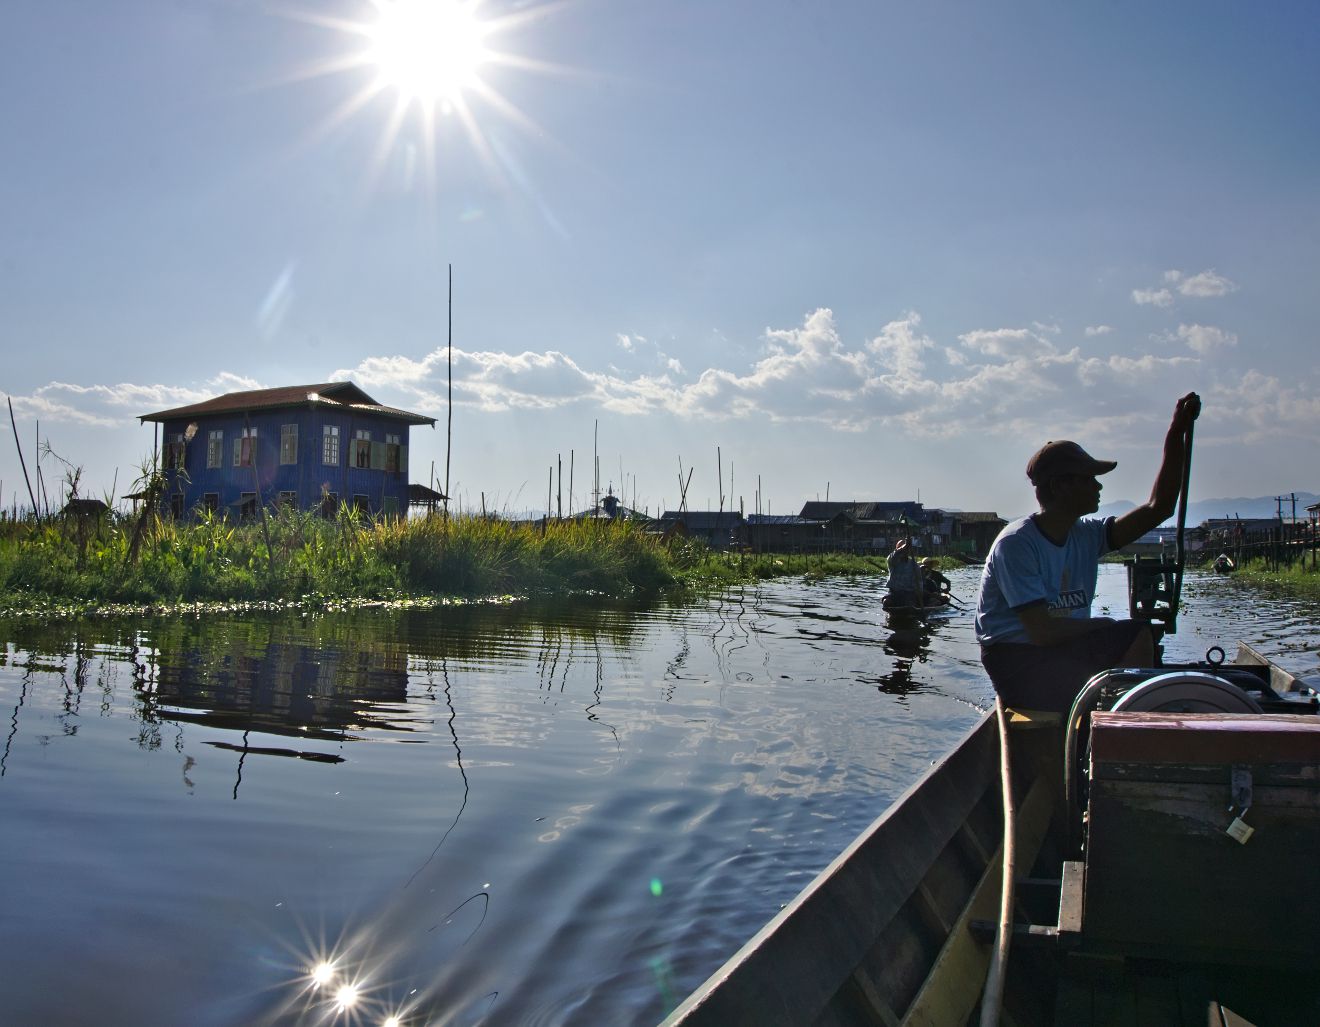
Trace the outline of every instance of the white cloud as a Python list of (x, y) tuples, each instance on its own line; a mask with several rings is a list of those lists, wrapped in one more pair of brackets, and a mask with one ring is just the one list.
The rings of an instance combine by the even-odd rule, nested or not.
[(86, 386), (56, 380), (38, 388), (30, 395), (12, 397), (16, 413), (22, 416), (32, 416), (47, 422), (77, 424), (93, 427), (121, 427), (129, 419), (171, 408), (200, 402), (225, 392), (262, 388), (261, 382), (225, 371), (198, 387), (127, 383)]
[(1134, 302), (1139, 305), (1151, 305), (1162, 308), (1171, 306), (1173, 302), (1172, 293), (1167, 289), (1161, 288), (1159, 289), (1134, 289), (1131, 294)]
[(619, 346), (626, 351), (631, 352), (634, 348), (634, 341), (628, 334), (618, 333), (616, 337)]
[(1181, 295), (1200, 298), (1220, 297), (1236, 290), (1238, 286), (1227, 278), (1216, 273), (1213, 268), (1183, 279), (1178, 286), (1178, 290)]
[(1237, 335), (1223, 330), (1217, 327), (1195, 324), (1180, 324), (1175, 332), (1169, 333), (1168, 338), (1185, 343), (1192, 351), (1203, 355), (1216, 350), (1237, 346), (1238, 341)]
[[(1179, 295), (1194, 298), (1210, 298), (1221, 297), (1236, 290), (1238, 286), (1228, 278), (1219, 274), (1213, 269), (1208, 269), (1192, 275), (1187, 275), (1182, 270), (1172, 269), (1164, 272), (1163, 279), (1166, 286), (1174, 287)], [(1169, 288), (1154, 289), (1134, 289), (1132, 295), (1137, 304), (1169, 307), (1175, 299)]]
[[(794, 327), (766, 329), (759, 354), (748, 362), (706, 366), (689, 379), (678, 359), (659, 354), (657, 368), (644, 375), (604, 364), (588, 368), (564, 351), (521, 348), (517, 353), (496, 348), (453, 351), (453, 397), (458, 407), (481, 412), (546, 411), (585, 405), (623, 417), (792, 424), (854, 433), (880, 427), (900, 438), (976, 437), (1010, 440), (1057, 436), (1063, 428), (1119, 442), (1134, 428), (1112, 415), (1116, 408), (1153, 409), (1164, 397), (1185, 389), (1188, 375), (1203, 367), (1202, 356), (1236, 345), (1236, 336), (1213, 326), (1185, 323), (1157, 338), (1188, 347), (1176, 355), (1127, 356), (1102, 352), (1108, 325), (1087, 327), (1088, 347), (1064, 349), (1037, 328), (978, 328), (960, 334), (953, 346), (939, 343), (924, 331), (921, 317), (913, 311), (884, 325), (875, 335), (852, 341), (842, 338), (832, 310), (820, 307)], [(203, 399), (222, 391), (259, 387), (256, 382), (226, 373), (196, 388), (150, 385), (81, 386), (54, 382), (15, 402), (44, 422), (62, 419), (92, 426), (131, 425), (134, 415)], [(326, 377), (356, 381), (382, 401), (439, 417), (445, 412), (449, 355), (442, 346), (421, 357), (378, 355)], [(750, 348), (750, 343), (719, 350), (725, 357)]]
[(1282, 437), (1313, 439), (1320, 427), (1320, 391), (1315, 380), (1286, 383), (1275, 377), (1256, 370), (1250, 370), (1238, 378), (1215, 385), (1203, 399), (1207, 407), (1214, 409), (1222, 423), (1222, 430), (1233, 443), (1268, 443), (1275, 446)]
[(997, 329), (993, 330), (976, 330), (958, 336), (965, 348), (991, 357), (1040, 356), (1054, 353), (1056, 347), (1042, 336), (1027, 329)]

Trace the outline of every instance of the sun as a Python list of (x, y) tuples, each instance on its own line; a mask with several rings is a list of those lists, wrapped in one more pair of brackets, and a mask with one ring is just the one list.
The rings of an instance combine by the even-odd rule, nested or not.
[(463, 157), (455, 143), (463, 137), (493, 180), (518, 182), (518, 175), (483, 123), (495, 117), (543, 142), (548, 138), (543, 129), (501, 92), (500, 84), (521, 73), (573, 75), (575, 70), (518, 52), (517, 42), (535, 45), (534, 27), (573, 0), (520, 0), (511, 8), (484, 0), (351, 0), (355, 16), (329, 15), (321, 11), (283, 10), (277, 15), (333, 32), (347, 47), (291, 68), (282, 82), (292, 84), (346, 75), (356, 84), (299, 142), (304, 147), (330, 134), (362, 112), (383, 114), (378, 141), (368, 158), (368, 187), (380, 181), (392, 161), (407, 184), (422, 183), (430, 196), (442, 165), (452, 166)]
[(362, 26), (369, 43), (365, 57), (378, 71), (382, 86), (394, 88), (402, 99), (429, 104), (459, 102), (464, 93), (480, 86), (479, 70), (495, 56), (483, 43), (492, 26), (478, 19), (476, 2), (460, 0), (374, 0), (378, 19)]

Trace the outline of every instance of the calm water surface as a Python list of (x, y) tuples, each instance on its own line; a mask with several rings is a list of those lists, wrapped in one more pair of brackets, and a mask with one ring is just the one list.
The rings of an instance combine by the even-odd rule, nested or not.
[[(161, 1024), (366, 1023), (615, 1024), (652, 1024), (726, 958), (971, 726), (991, 701), (966, 613), (921, 632), (890, 630), (878, 614), (874, 580), (770, 583), (690, 606), (641, 609), (596, 603), (292, 616), (253, 615), (51, 624), (0, 623), (0, 734), (0, 989), (5, 1021)], [(1216, 578), (1194, 578), (1168, 659), (1199, 659), (1209, 645), (1248, 639), (1295, 671), (1318, 671), (1316, 611), (1253, 598)], [(1124, 570), (1103, 568), (1101, 605), (1126, 610)], [(955, 574), (955, 594), (973, 599), (976, 571)], [(308, 972), (329, 962), (320, 984)]]

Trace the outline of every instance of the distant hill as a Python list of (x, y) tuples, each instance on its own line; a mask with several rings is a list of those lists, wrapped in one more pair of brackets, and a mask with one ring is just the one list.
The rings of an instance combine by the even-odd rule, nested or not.
[[(1279, 508), (1274, 496), (1240, 497), (1197, 500), (1189, 503), (1186, 522), (1190, 525), (1198, 525), (1205, 520), (1232, 517), (1240, 517), (1245, 519), (1268, 518), (1276, 516)], [(1125, 500), (1118, 500), (1101, 506), (1098, 512), (1099, 516), (1118, 516), (1134, 507), (1135, 503)], [(1305, 508), (1320, 501), (1320, 495), (1307, 492), (1296, 492), (1296, 509), (1298, 518), (1305, 517)], [(1290, 497), (1285, 497), (1283, 512), (1285, 517), (1291, 516), (1292, 506)], [(1176, 523), (1176, 519), (1171, 519), (1168, 523)]]

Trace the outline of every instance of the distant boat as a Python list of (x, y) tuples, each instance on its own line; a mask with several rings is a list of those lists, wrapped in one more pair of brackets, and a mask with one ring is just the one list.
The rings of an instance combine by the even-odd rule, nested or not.
[(949, 615), (957, 611), (948, 595), (941, 596), (938, 600), (923, 606), (918, 606), (895, 602), (893, 594), (887, 594), (883, 599), (881, 605), (891, 623), (900, 622), (918, 622)]

